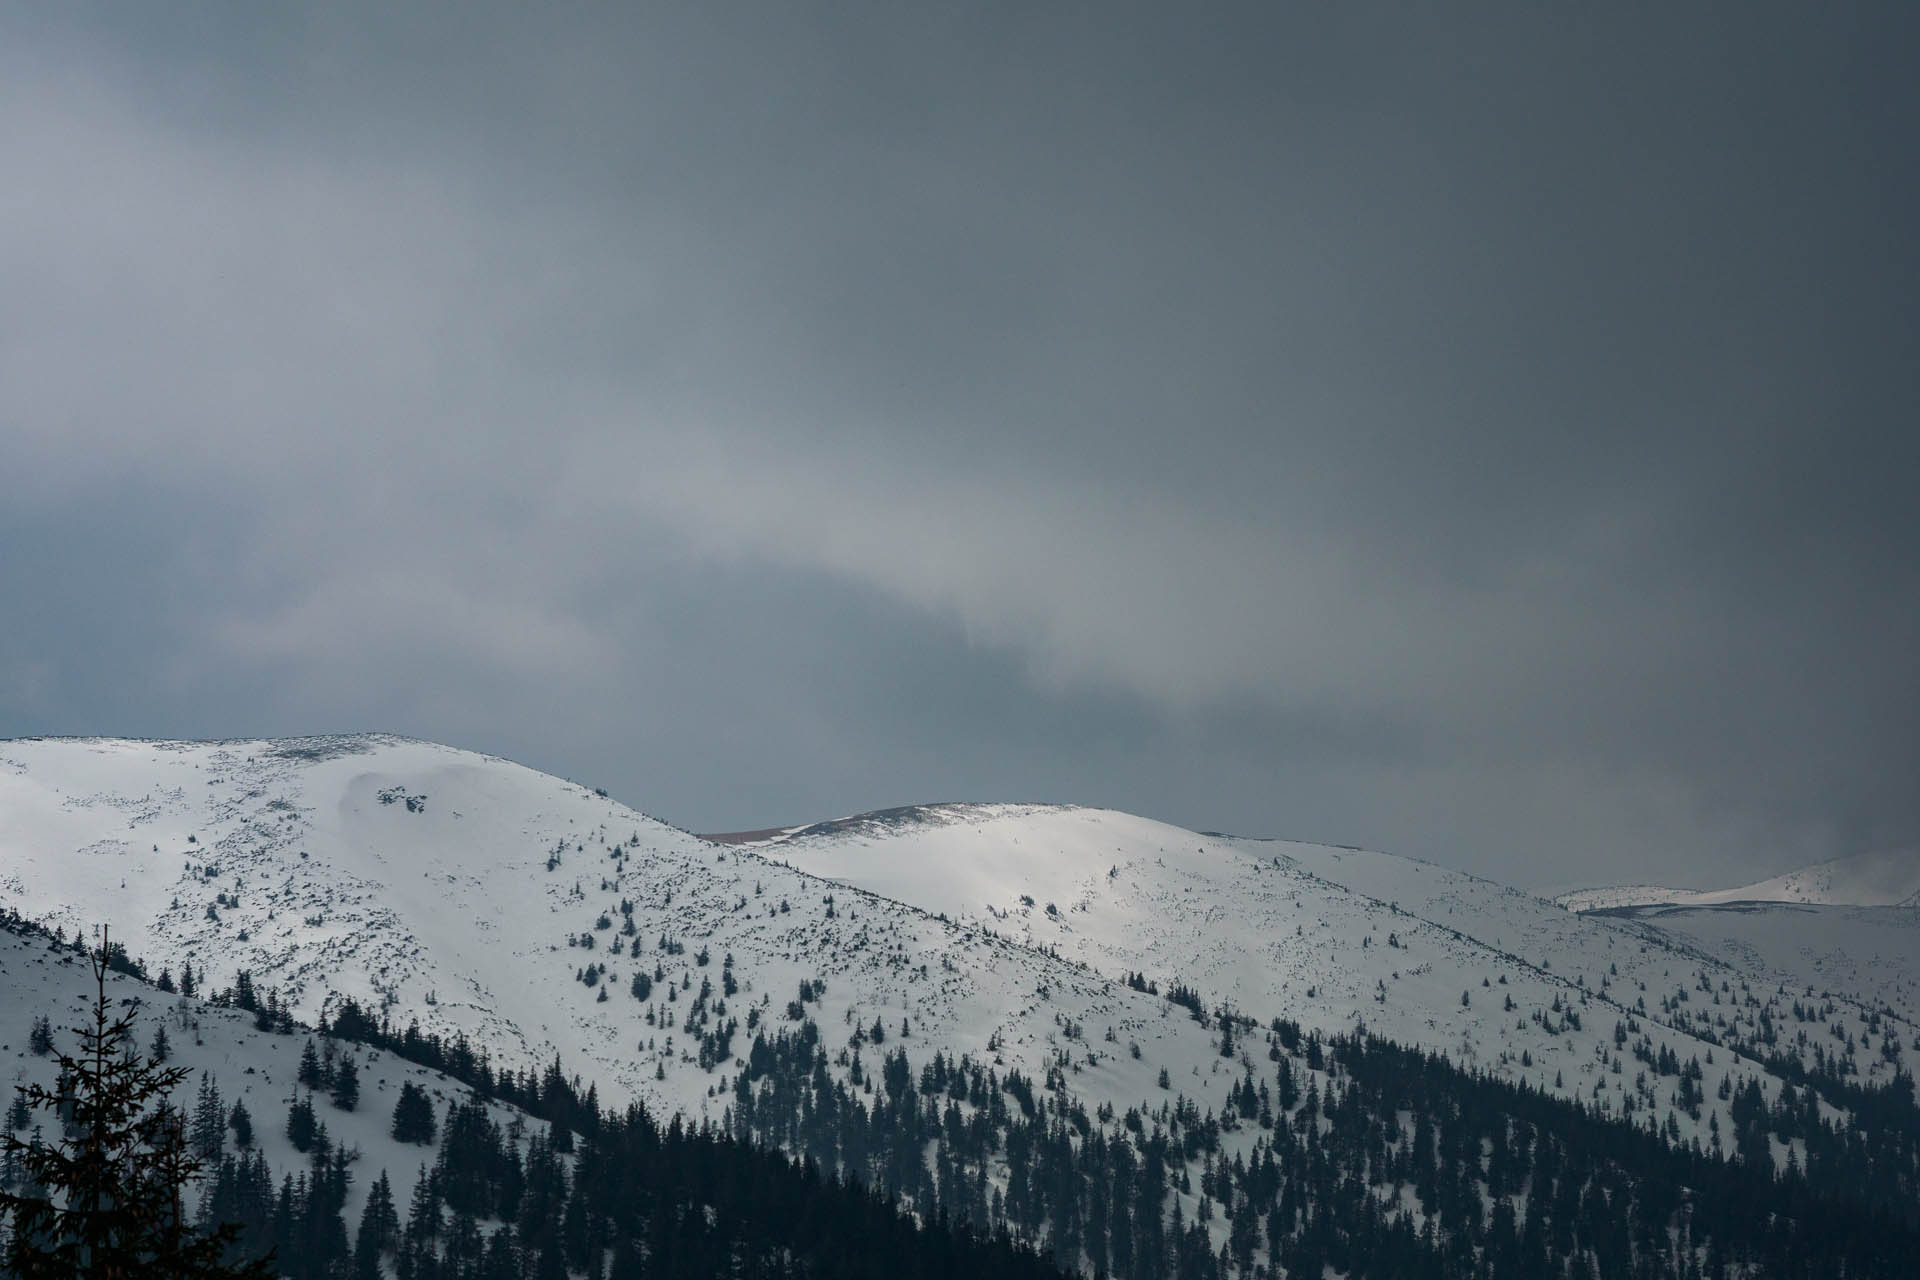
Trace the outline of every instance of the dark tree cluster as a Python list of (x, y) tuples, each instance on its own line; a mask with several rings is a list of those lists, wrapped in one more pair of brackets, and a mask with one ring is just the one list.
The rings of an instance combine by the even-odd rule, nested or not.
[(323, 1018), (318, 1029), (324, 1036), (377, 1048), (460, 1081), (482, 1096), (498, 1100), (574, 1131), (591, 1122), (598, 1112), (597, 1088), (589, 1084), (583, 1091), (578, 1076), (567, 1076), (557, 1058), (541, 1072), (495, 1069), (488, 1054), (473, 1047), (463, 1034), (450, 1039), (421, 1031), (416, 1020), (397, 1033), (386, 1019), (376, 1019), (349, 997), (327, 1018)]
[(1061, 1273), (1030, 1251), (943, 1221), (918, 1222), (889, 1199), (824, 1174), (816, 1164), (747, 1146), (715, 1131), (659, 1126), (640, 1108), (598, 1116), (586, 1132), (559, 1142), (556, 1130), (515, 1114), (502, 1125), (487, 1101), (470, 1097), (447, 1108), (434, 1161), (422, 1169), (403, 1215), (383, 1172), (373, 1185), (351, 1244), (341, 1212), (350, 1178), (347, 1156), (321, 1132), (311, 1143), (306, 1168), (276, 1180), (257, 1153), (222, 1158), (201, 1212), (202, 1221), (236, 1224), (235, 1256), (275, 1251), (281, 1272), (294, 1280), (395, 1275), (404, 1280), (558, 1280), (582, 1273), (607, 1280), (691, 1280), (722, 1275), (770, 1279), (809, 1277), (1041, 1280)]

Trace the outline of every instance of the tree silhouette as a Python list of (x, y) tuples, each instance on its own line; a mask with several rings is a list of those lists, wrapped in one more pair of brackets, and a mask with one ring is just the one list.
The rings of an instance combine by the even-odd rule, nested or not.
[(29, 1177), (25, 1194), (0, 1190), (0, 1216), (12, 1221), (5, 1257), (7, 1272), (22, 1279), (86, 1277), (90, 1280), (132, 1280), (136, 1277), (235, 1277), (264, 1280), (272, 1274), (265, 1262), (229, 1263), (225, 1257), (238, 1232), (229, 1226), (204, 1234), (188, 1224), (182, 1201), (182, 1188), (202, 1177), (203, 1163), (186, 1142), (185, 1118), (167, 1099), (188, 1074), (185, 1068), (167, 1068), (137, 1052), (132, 1011), (112, 1017), (104, 985), (110, 951), (105, 928), (99, 946), (89, 957), (97, 989), (89, 1023), (72, 1029), (80, 1042), (77, 1054), (55, 1052), (61, 1081), (52, 1091), (38, 1084), (22, 1086), (21, 1095), (30, 1107), (70, 1119), (54, 1129), (69, 1135), (52, 1144), (4, 1134), (4, 1151), (23, 1165)]
[(432, 1105), (425, 1092), (410, 1081), (404, 1081), (393, 1114), (391, 1135), (395, 1141), (431, 1145), (435, 1139), (436, 1120)]
[(331, 1092), (332, 1105), (341, 1110), (350, 1111), (356, 1109), (359, 1098), (359, 1086), (358, 1071), (353, 1059), (349, 1056), (343, 1058), (337, 1066)]

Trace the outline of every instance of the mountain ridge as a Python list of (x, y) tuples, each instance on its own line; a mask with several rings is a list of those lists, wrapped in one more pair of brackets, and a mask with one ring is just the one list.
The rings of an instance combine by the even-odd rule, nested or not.
[[(1317, 1108), (1376, 1057), (1448, 1063), (1452, 1089), (1492, 1089), (1514, 1107), (1536, 1097), (1685, 1152), (1788, 1170), (1812, 1157), (1806, 1117), (1837, 1124), (1887, 1104), (1920, 1055), (1915, 991), (1858, 966), (1813, 967), (1791, 947), (1670, 929), (1653, 920), (1576, 914), (1532, 895), (1429, 863), (1364, 850), (1202, 834), (1112, 810), (1032, 804), (908, 806), (772, 832), (757, 843), (717, 844), (629, 809), (596, 790), (493, 757), (389, 734), (204, 743), (54, 738), (0, 742), (0, 898), (32, 918), (72, 928), (101, 918), (153, 966), (191, 964), (211, 982), (248, 981), (294, 1015), (318, 1024), (351, 1002), (376, 1021), (471, 1045), (501, 1070), (539, 1071), (562, 1061), (616, 1107), (628, 1101), (828, 1161), (852, 1159), (872, 1127), (910, 1123), (892, 1109), (917, 1091), (966, 1105), (884, 1158), (885, 1183), (918, 1204), (947, 1203), (898, 1152), (932, 1140), (967, 1173), (966, 1213), (1044, 1237), (1046, 1216), (1020, 1197), (1025, 1157), (969, 1134), (1071, 1132), (1093, 1152), (1183, 1134), (1184, 1160), (1262, 1159), (1298, 1138), (1300, 1080)], [(1203, 1176), (1166, 1194), (1198, 1215), (1220, 1190)], [(798, 1122), (852, 1107), (867, 1118), (846, 1135)], [(1195, 1248), (1216, 1253), (1228, 1243), (1226, 1222), (1203, 1218)]]

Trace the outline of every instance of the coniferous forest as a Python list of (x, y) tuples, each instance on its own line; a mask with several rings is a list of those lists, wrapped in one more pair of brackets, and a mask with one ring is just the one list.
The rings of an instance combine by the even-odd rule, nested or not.
[(474, 1100), (450, 1109), (440, 1126), (440, 1143), (408, 1204), (398, 1204), (381, 1175), (352, 1229), (340, 1210), (354, 1169), (323, 1133), (311, 1135), (308, 1166), (276, 1175), (257, 1153), (234, 1152), (220, 1157), (201, 1211), (201, 1224), (240, 1223), (238, 1254), (258, 1257), (271, 1249), (282, 1273), (299, 1280), (396, 1274), (409, 1280), (512, 1280), (587, 1275), (615, 1280), (661, 1277), (887, 1277), (1058, 1276), (1056, 1267), (1032, 1251), (942, 1220), (918, 1222), (886, 1197), (826, 1175), (817, 1163), (752, 1148), (718, 1133), (686, 1131), (676, 1122), (662, 1128), (640, 1109), (600, 1116), (583, 1135), (566, 1135), (542, 1123), (498, 1125), (484, 1103)]
[[(194, 1100), (161, 1109), (160, 1143), (200, 1172), (192, 1228), (224, 1243), (226, 1267), (264, 1258), (295, 1280), (534, 1277), (1095, 1275), (1140, 1280), (1236, 1276), (1597, 1277), (1906, 1276), (1920, 1239), (1920, 1201), (1913, 1193), (1920, 1115), (1905, 1077), (1869, 1096), (1812, 1078), (1768, 1098), (1756, 1079), (1732, 1093), (1733, 1130), (1705, 1149), (1363, 1034), (1325, 1039), (1282, 1019), (1260, 1026), (1171, 983), (1168, 999), (1214, 1031), (1221, 1058), (1240, 1076), (1223, 1111), (1203, 1110), (1170, 1085), (1160, 1106), (1090, 1116), (1067, 1087), (1064, 1065), (1039, 1080), (964, 1055), (915, 1057), (879, 1023), (831, 1055), (801, 992), (783, 1025), (758, 1025), (725, 1081), (725, 1124), (693, 1130), (633, 1108), (610, 1110), (556, 1059), (540, 1073), (499, 1071), (463, 1043), (389, 1028), (349, 1002), (302, 1047), (296, 1088), (284, 1116), (252, 1116), (203, 1074)], [(326, 1116), (359, 1105), (352, 1043), (373, 1043), (468, 1083), (438, 1110), (429, 1091), (407, 1081), (391, 1111), (392, 1140), (419, 1148), (421, 1174), (403, 1205), (380, 1170), (328, 1135)], [(238, 980), (212, 999), (251, 1012), (264, 1035), (298, 1031), (273, 999)], [(33, 1199), (32, 1145), (10, 1138), (1, 1177), (17, 1205)], [(273, 1169), (252, 1140), (255, 1124), (280, 1125), (302, 1164)], [(74, 1128), (75, 1087), (32, 1094)], [(144, 966), (116, 950), (94, 957), (99, 968), (144, 977)], [(1690, 1064), (1654, 1064), (1684, 1106)], [(1831, 1107), (1874, 1108), (1874, 1126), (1847, 1126)], [(364, 1177), (364, 1208), (349, 1222), (348, 1191)], [(37, 1053), (53, 1043), (42, 1018), (29, 1036)], [(19, 1131), (27, 1093), (8, 1120)]]

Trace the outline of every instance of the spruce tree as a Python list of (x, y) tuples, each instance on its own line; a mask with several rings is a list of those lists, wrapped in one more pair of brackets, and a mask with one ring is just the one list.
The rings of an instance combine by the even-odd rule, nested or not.
[(310, 1096), (297, 1096), (290, 1105), (286, 1129), (286, 1135), (296, 1150), (305, 1153), (312, 1149), (315, 1143), (317, 1125)]
[(359, 1080), (357, 1067), (353, 1058), (349, 1055), (341, 1058), (335, 1071), (331, 1094), (333, 1105), (338, 1109), (349, 1112), (356, 1109), (359, 1098)]
[(205, 1160), (217, 1162), (224, 1149), (227, 1114), (218, 1088), (209, 1075), (203, 1071), (191, 1123), (191, 1140), (196, 1153)]
[(394, 1110), (391, 1133), (395, 1141), (431, 1145), (435, 1137), (435, 1118), (431, 1102), (424, 1091), (411, 1081), (404, 1081)]
[(323, 1075), (319, 1055), (313, 1042), (310, 1038), (306, 1043), (302, 1053), (297, 1071), (297, 1078), (300, 1083), (310, 1089), (320, 1089), (323, 1084)]
[(412, 1247), (437, 1239), (440, 1223), (440, 1206), (435, 1187), (428, 1173), (427, 1167), (423, 1163), (415, 1183), (405, 1233), (405, 1240)]
[(236, 1146), (244, 1151), (252, 1145), (253, 1132), (250, 1114), (242, 1101), (236, 1101), (228, 1119), (228, 1126), (232, 1129)]
[(353, 1265), (356, 1280), (381, 1280), (380, 1260), (383, 1254), (393, 1251), (399, 1243), (400, 1224), (387, 1175), (384, 1169), (370, 1188), (355, 1243)]

